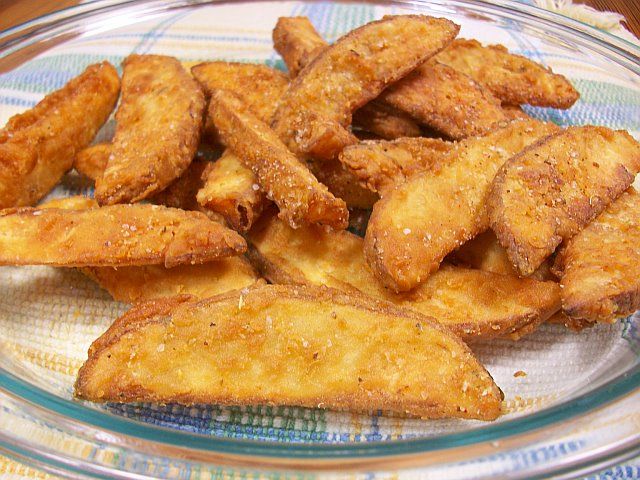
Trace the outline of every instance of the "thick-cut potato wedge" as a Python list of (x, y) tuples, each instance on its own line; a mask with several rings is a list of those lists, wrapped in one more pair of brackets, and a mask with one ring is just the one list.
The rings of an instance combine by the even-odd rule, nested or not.
[(33, 205), (48, 193), (72, 166), (76, 154), (90, 143), (101, 126), (105, 123), (114, 107), (118, 97), (120, 82), (115, 68), (107, 62), (88, 66), (84, 72), (70, 81), (62, 88), (48, 95), (32, 109), (12, 117), (0, 132), (0, 208)]
[(445, 64), (430, 61), (425, 63), (383, 92), (378, 101), (383, 101), (399, 110), (410, 114), (413, 118), (452, 139), (458, 140), (466, 137), (484, 134), (506, 124), (508, 119), (499, 100), (465, 74)]
[(361, 184), (372, 191), (382, 193), (417, 172), (428, 169), (444, 158), (455, 144), (438, 139), (419, 137), (421, 138), (402, 138), (391, 141), (364, 141), (358, 144), (346, 147), (339, 155), (339, 160), (360, 180)]
[(579, 94), (566, 78), (525, 57), (512, 54), (502, 45), (494, 45), (484, 46), (476, 40), (456, 39), (434, 59), (437, 61), (446, 64), (468, 75), (487, 88), (503, 102), (513, 105), (528, 104), (537, 106), (568, 109), (578, 100)]
[(357, 143), (357, 139), (346, 129), (351, 123), (352, 112), (377, 96), (388, 85), (399, 79), (449, 44), (460, 28), (448, 20), (416, 15), (386, 17), (354, 30), (323, 51), (298, 75), (282, 98), (272, 122), (274, 130), (293, 153), (326, 159), (336, 158), (339, 152), (347, 145)]
[(426, 280), (429, 275), (436, 270), (444, 257), (470, 239), (488, 229), (489, 221), (486, 205), (487, 196), (494, 176), (504, 162), (530, 144), (556, 131), (558, 126), (533, 120), (515, 122), (484, 137), (473, 137), (457, 143), (438, 168), (417, 174), (385, 194), (374, 207), (365, 238), (365, 251), (368, 261), (377, 277), (388, 287), (396, 291), (407, 291)]
[(324, 285), (353, 294), (360, 293), (432, 316), (455, 333), (467, 339), (506, 336), (516, 339), (534, 330), (543, 321), (560, 308), (560, 290), (557, 284), (550, 282), (541, 282), (451, 266), (444, 266), (410, 294), (396, 294), (384, 288), (376, 279), (365, 263), (362, 238), (345, 231), (334, 231), (315, 226), (304, 227), (294, 230), (273, 216), (265, 215), (254, 227), (249, 235), (249, 257), (267, 279), (274, 283), (316, 285)]
[(556, 269), (561, 272), (561, 276), (563, 311), (571, 318), (579, 321), (612, 323), (618, 318), (631, 314), (640, 308), (640, 266), (637, 261), (640, 257), (640, 194), (633, 188), (624, 193), (593, 221), (564, 245), (556, 259)]
[(333, 196), (286, 147), (272, 130), (249, 111), (239, 98), (232, 93), (224, 90), (219, 90), (212, 95), (209, 108), (209, 114), (224, 141), (255, 174), (261, 187), (280, 209), (280, 215), (294, 227), (308, 223), (323, 223), (339, 229), (347, 228), (348, 220), (348, 212), (344, 201)]
[(349, 208), (364, 209), (371, 209), (375, 203), (379, 199), (378, 195), (362, 185), (352, 171), (348, 169), (338, 159), (319, 161), (310, 158), (306, 160), (305, 164), (317, 179), (328, 188), (331, 193), (345, 202)]
[(185, 264), (197, 264), (243, 253), (247, 245), (242, 237), (221, 225), (208, 219), (204, 214), (157, 206), (156, 205), (121, 205), (73, 211), (56, 208), (34, 208), (6, 209), (0, 213), (0, 265), (47, 265), (69, 267), (102, 266), (127, 266), (160, 264), (169, 267)]
[(110, 157), (103, 175), (96, 180), (95, 197), (101, 205), (140, 201), (164, 189), (187, 169), (195, 154), (199, 142), (205, 104), (204, 95), (199, 85), (184, 69), (177, 59), (165, 56), (132, 54), (123, 61), (122, 97), (116, 116), (117, 124)]
[(611, 130), (603, 127), (585, 126), (581, 127), (570, 127), (533, 145), (507, 162), (500, 171), (493, 182), (489, 199), (491, 226), (521, 276), (530, 275), (555, 249), (563, 240), (567, 240), (577, 233), (631, 185), (640, 168), (640, 145), (627, 132)]
[[(291, 79), (295, 78), (301, 70), (329, 45), (317, 32), (307, 17), (280, 17), (273, 31), (274, 48), (281, 54), (288, 68)], [(353, 122), (356, 126), (389, 140), (401, 137), (420, 136), (421, 132), (419, 126), (408, 116), (396, 111), (388, 106), (374, 100), (358, 109), (353, 115)]]
[(100, 143), (88, 147), (80, 151), (76, 156), (73, 163), (73, 166), (77, 172), (87, 177), (95, 182), (98, 178), (102, 176), (106, 167), (112, 151), (111, 143)]
[(500, 415), (502, 393), (466, 345), (431, 318), (358, 296), (350, 296), (336, 290), (315, 287), (266, 285), (241, 292), (233, 292), (198, 302), (184, 302), (180, 299), (137, 306), (119, 320), (89, 349), (89, 358), (79, 372), (74, 391), (78, 397), (94, 401), (183, 403), (295, 405), (305, 407), (363, 411), (382, 410), (426, 418), (456, 417), (492, 420)]

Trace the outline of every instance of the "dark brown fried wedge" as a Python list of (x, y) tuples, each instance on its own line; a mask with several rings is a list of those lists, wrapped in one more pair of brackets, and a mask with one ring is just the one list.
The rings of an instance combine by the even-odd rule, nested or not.
[(264, 215), (249, 234), (249, 257), (265, 277), (273, 283), (315, 285), (323, 285), (354, 294), (362, 294), (431, 316), (464, 339), (499, 337), (518, 338), (536, 329), (539, 324), (560, 308), (560, 288), (554, 282), (542, 282), (447, 265), (443, 266), (424, 283), (408, 294), (395, 294), (381, 285), (366, 265), (362, 238), (345, 231), (334, 231), (315, 226), (292, 229), (274, 216)]
[(81, 74), (70, 81), (62, 88), (48, 95), (33, 108), (10, 118), (7, 124), (0, 132), (0, 208), (33, 205), (48, 193), (72, 167), (73, 160), (77, 153), (88, 146), (101, 126), (105, 123), (113, 109), (119, 94), (120, 82), (117, 72), (109, 62), (103, 62), (90, 66)]
[(372, 191), (382, 193), (414, 174), (420, 171), (429, 169), (445, 157), (455, 144), (438, 139), (418, 137), (420, 138), (401, 138), (391, 141), (364, 141), (358, 144), (346, 147), (339, 155), (339, 160), (360, 180), (361, 184)]
[(383, 197), (374, 207), (365, 238), (365, 251), (369, 264), (378, 278), (388, 287), (396, 291), (408, 291), (427, 279), (432, 272), (436, 271), (443, 258), (465, 242), (488, 229), (489, 221), (486, 202), (493, 178), (504, 162), (527, 146), (559, 129), (555, 125), (532, 120), (513, 122), (506, 127), (482, 137), (473, 137), (457, 143), (441, 162), (440, 166), (417, 174), (385, 193)]
[[(329, 45), (318, 33), (307, 17), (280, 17), (273, 31), (274, 48), (279, 52), (288, 68), (291, 79), (295, 78), (303, 68)], [(419, 126), (410, 117), (374, 100), (357, 110), (353, 115), (353, 124), (385, 139), (392, 139), (408, 136), (420, 136), (421, 132)]]
[(246, 166), (252, 169), (262, 190), (279, 206), (281, 216), (294, 226), (311, 223), (322, 223), (338, 229), (345, 229), (348, 223), (348, 211), (344, 201), (333, 196), (325, 185), (321, 184), (313, 175), (286, 147), (269, 127), (252, 114), (239, 98), (232, 93), (224, 90), (219, 90), (212, 95), (209, 108), (209, 113), (221, 137), (229, 148), (236, 153)]
[(511, 105), (529, 104), (535, 106), (560, 108), (565, 109), (571, 107), (579, 98), (579, 93), (564, 76), (554, 73), (549, 69), (525, 57), (512, 54), (502, 45), (494, 45), (484, 46), (476, 40), (455, 39), (444, 51), (437, 55), (436, 60), (470, 76), (476, 81), (487, 88), (502, 101)]
[(409, 115), (421, 123), (452, 139), (456, 140), (477, 135), (481, 135), (506, 125), (508, 117), (501, 107), (501, 102), (488, 91), (467, 75), (447, 65), (437, 62), (429, 61), (420, 66), (404, 78), (392, 85), (380, 95), (378, 101), (384, 102)]
[(197, 302), (185, 301), (181, 298), (137, 305), (119, 320), (89, 348), (89, 357), (79, 372), (75, 387), (76, 396), (91, 401), (242, 405), (260, 404), (361, 411), (382, 410), (425, 418), (454, 417), (493, 420), (500, 416), (502, 393), (486, 370), (463, 342), (431, 318), (371, 299), (348, 295), (333, 289), (303, 286), (268, 285), (225, 294)]
[(640, 168), (640, 145), (627, 132), (611, 130), (603, 127), (586, 126), (582, 127), (570, 127), (533, 145), (508, 161), (493, 181), (489, 201), (491, 225), (500, 242), (506, 249), (510, 259), (521, 276), (530, 275), (560, 244), (575, 235), (631, 185)]
[(297, 155), (308, 155), (322, 159), (335, 159), (340, 151), (347, 145), (357, 143), (357, 139), (348, 131), (353, 111), (379, 95), (386, 86), (401, 78), (450, 43), (460, 28), (449, 20), (417, 15), (390, 16), (355, 29), (324, 50), (296, 77), (283, 97), (273, 118), (272, 125), (276, 133), (289, 149)]
[(633, 188), (624, 193), (593, 221), (564, 245), (556, 259), (556, 268), (561, 274), (562, 296), (563, 310), (570, 318), (592, 324), (596, 322), (612, 323), (618, 318), (631, 314), (640, 308), (640, 266), (637, 261), (640, 257), (640, 194)]
[(175, 58), (157, 55), (133, 55), (127, 57), (123, 63), (122, 98), (116, 114), (117, 125), (111, 153), (104, 174), (96, 180), (95, 197), (101, 205), (138, 202), (162, 190), (183, 174), (193, 159), (199, 143), (205, 105), (203, 92), (198, 84)]
[(242, 237), (198, 212), (191, 212), (152, 205), (119, 205), (106, 207), (72, 211), (56, 208), (33, 208), (7, 209), (0, 213), (0, 265), (47, 265), (69, 267), (102, 266), (126, 266), (160, 264), (169, 267), (184, 264), (197, 264), (243, 253), (246, 249), (246, 243)]

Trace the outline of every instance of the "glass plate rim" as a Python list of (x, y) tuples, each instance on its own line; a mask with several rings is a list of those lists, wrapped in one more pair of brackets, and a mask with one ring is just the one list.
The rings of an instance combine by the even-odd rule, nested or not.
[[(0, 368), (0, 390), (68, 419), (88, 424), (99, 429), (120, 433), (152, 442), (158, 441), (152, 434), (159, 431), (181, 438), (180, 444), (159, 441), (176, 447), (190, 448), (184, 439), (197, 439), (196, 444), (204, 440), (209, 444), (193, 448), (215, 452), (293, 458), (316, 458), (363, 457), (374, 457), (421, 453), (447, 448), (466, 446), (532, 432), (559, 422), (577, 418), (619, 400), (624, 396), (640, 389), (640, 365), (600, 386), (596, 390), (585, 393), (570, 401), (514, 419), (481, 427), (465, 432), (459, 432), (438, 437), (343, 444), (316, 444), (290, 443), (206, 436), (153, 425), (143, 424), (99, 410), (91, 409), (75, 401), (66, 400), (36, 387)], [(535, 20), (549, 22), (568, 32), (625, 58), (640, 75), (640, 46), (584, 23), (544, 9), (512, 0), (503, 0), (499, 4), (491, 1), (453, 0), (451, 4), (482, 5), (500, 11), (527, 15)], [(5, 40), (17, 32), (44, 24), (27, 34), (42, 33), (57, 27), (61, 21), (71, 21), (113, 9), (131, 6), (160, 4), (164, 9), (196, 6), (203, 3), (214, 4), (232, 3), (227, 0), (207, 0), (160, 2), (153, 0), (131, 0), (116, 4), (109, 0), (94, 0), (45, 15), (0, 32), (0, 58), (5, 56), (8, 48), (25, 40), (26, 36)], [(360, 0), (364, 3), (394, 4), (417, 7), (433, 4), (443, 6), (448, 4), (434, 0), (398, 0), (392, 1)], [(95, 423), (86, 422), (80, 418), (84, 412), (101, 419)], [(131, 434), (127, 427), (135, 426), (134, 430), (148, 430), (150, 436)], [(64, 412), (68, 409), (79, 411), (79, 417), (67, 417)], [(452, 438), (453, 443), (435, 446), (431, 445)], [(464, 436), (477, 440), (454, 443)], [(123, 426), (112, 429), (114, 420)], [(218, 442), (223, 449), (209, 448)], [(558, 419), (564, 411), (571, 413)], [(45, 403), (32, 402), (41, 398)], [(611, 456), (613, 450), (602, 453)], [(269, 0), (248, 0), (254, 2)], [(507, 434), (499, 433), (509, 429)]]

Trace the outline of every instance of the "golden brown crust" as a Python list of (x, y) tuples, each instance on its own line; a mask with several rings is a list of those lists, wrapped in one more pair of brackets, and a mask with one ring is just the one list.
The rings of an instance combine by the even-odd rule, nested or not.
[(195, 303), (187, 301), (174, 307), (163, 303), (140, 307), (125, 321), (120, 321), (91, 347), (89, 358), (78, 374), (75, 392), (78, 397), (96, 401), (139, 401), (192, 403), (290, 405), (363, 411), (380, 409), (427, 418), (456, 417), (490, 420), (499, 417), (502, 394), (487, 372), (463, 343), (431, 318), (367, 298), (347, 295), (336, 290), (304, 286), (281, 286), (270, 285), (222, 295)]
[(481, 135), (506, 125), (508, 119), (499, 100), (465, 74), (439, 62), (430, 61), (423, 64), (401, 80), (391, 86), (380, 95), (379, 99), (402, 111), (409, 113), (413, 118), (452, 139), (457, 140), (471, 136)]
[(372, 191), (381, 193), (404, 181), (410, 176), (420, 171), (428, 169), (443, 159), (455, 144), (438, 139), (419, 137), (417, 138), (401, 138), (391, 141), (363, 141), (355, 145), (348, 146), (340, 153), (339, 160), (360, 180), (361, 184)]
[(475, 338), (508, 337), (516, 339), (532, 331), (543, 321), (560, 308), (560, 293), (558, 285), (552, 282), (541, 282), (445, 265), (424, 283), (408, 294), (395, 294), (380, 285), (367, 266), (362, 251), (364, 240), (348, 232), (339, 232), (312, 226), (292, 229), (272, 215), (265, 215), (250, 231), (248, 256), (261, 273), (272, 283), (315, 285), (323, 285), (341, 290), (351, 294), (362, 294), (431, 316), (460, 336), (467, 339)]
[(48, 95), (32, 109), (12, 117), (0, 132), (0, 208), (33, 205), (52, 189), (72, 166), (74, 156), (92, 141), (96, 133), (108, 118), (115, 105), (121, 84), (115, 69), (108, 61), (90, 66), (81, 74), (70, 81), (62, 88)]
[(110, 158), (103, 175), (96, 180), (95, 198), (103, 205), (140, 201), (164, 189), (187, 169), (195, 154), (200, 138), (205, 104), (203, 92), (198, 84), (184, 69), (178, 60), (172, 57), (153, 55), (134, 55), (127, 56), (123, 63), (122, 97), (116, 116), (117, 125)]
[[(328, 45), (317, 32), (307, 17), (280, 17), (273, 31), (274, 49), (279, 52), (288, 68), (291, 79), (295, 78), (301, 70), (315, 58), (319, 53), (325, 49)], [(373, 100), (353, 113), (353, 124), (367, 131), (389, 140), (401, 137), (420, 136), (420, 127), (408, 116), (399, 112), (384, 104)]]
[(357, 143), (357, 139), (346, 129), (351, 122), (352, 112), (377, 96), (388, 85), (399, 79), (446, 46), (457, 34), (459, 27), (448, 20), (416, 15), (389, 16), (354, 30), (323, 51), (298, 75), (282, 98), (272, 122), (274, 130), (292, 152), (299, 155), (307, 154), (322, 159), (336, 158), (338, 153), (347, 145)]
[(378, 278), (388, 287), (396, 291), (407, 291), (424, 281), (437, 268), (444, 257), (464, 243), (488, 228), (489, 222), (485, 204), (492, 180), (501, 165), (513, 155), (538, 139), (551, 133), (557, 129), (556, 125), (530, 120), (515, 122), (484, 137), (473, 137), (457, 143), (438, 167), (415, 175), (389, 192), (374, 206), (365, 238), (365, 251), (369, 264)]
[(110, 155), (112, 150), (110, 143), (99, 143), (85, 148), (79, 152), (74, 159), (73, 166), (77, 172), (94, 181), (98, 178), (102, 176), (106, 167)]
[(285, 146), (270, 128), (253, 115), (233, 93), (222, 90), (213, 93), (208, 111), (224, 141), (254, 173), (261, 187), (279, 207), (281, 216), (293, 226), (309, 223), (323, 223), (341, 229), (346, 228), (348, 221), (348, 213), (345, 202), (333, 196)]
[(602, 127), (587, 126), (568, 128), (536, 143), (511, 159), (502, 168), (494, 180), (489, 197), (491, 226), (520, 275), (529, 275), (548, 257), (563, 240), (567, 240), (583, 228), (610, 203), (629, 187), (640, 168), (640, 145), (626, 132), (612, 130)]
[(167, 187), (149, 199), (152, 203), (168, 207), (186, 210), (203, 211), (197, 201), (196, 196), (198, 192), (202, 187), (204, 183), (202, 177), (205, 170), (212, 163), (207, 160), (195, 158), (182, 175)]
[(561, 278), (563, 310), (572, 319), (589, 323), (600, 322), (611, 323), (640, 309), (640, 267), (637, 261), (640, 256), (640, 194), (633, 188), (624, 193), (593, 221), (564, 245), (556, 260), (556, 268), (562, 272)]
[(79, 195), (74, 196), (57, 198), (46, 201), (38, 205), (38, 209), (50, 208), (70, 210), (85, 210), (99, 207), (96, 201), (92, 198)]
[(0, 265), (27, 265), (31, 264), (73, 267), (98, 266), (125, 266), (162, 264), (167, 267), (185, 264), (197, 264), (243, 253), (247, 243), (239, 235), (217, 223), (210, 221), (203, 213), (189, 212), (152, 205), (122, 205), (75, 211), (71, 211), (55, 208), (32, 208), (10, 209), (0, 212), (0, 229), (4, 234), (0, 238)]
[(463, 72), (488, 89), (503, 102), (513, 105), (525, 104), (566, 109), (572, 106), (579, 98), (579, 94), (564, 76), (554, 73), (549, 69), (522, 56), (511, 54), (503, 45), (494, 45), (484, 46), (477, 41), (458, 38), (437, 56), (436, 60)]

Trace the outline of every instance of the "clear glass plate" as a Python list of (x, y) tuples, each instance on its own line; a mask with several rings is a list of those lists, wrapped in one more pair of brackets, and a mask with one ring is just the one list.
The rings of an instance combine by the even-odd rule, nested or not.
[[(0, 452), (45, 470), (80, 478), (91, 476), (138, 478), (177, 475), (186, 478), (239, 474), (250, 476), (265, 468), (273, 472), (330, 472), (340, 469), (362, 472), (420, 472), (429, 478), (455, 478), (566, 476), (585, 474), (640, 453), (640, 339), (640, 315), (576, 334), (550, 324), (520, 342), (494, 341), (471, 346), (505, 392), (505, 416), (493, 423), (465, 421), (422, 421), (387, 417), (378, 412), (364, 415), (295, 408), (251, 408), (94, 405), (72, 399), (72, 383), (90, 345), (126, 307), (116, 302), (76, 271), (38, 267), (1, 267), (0, 278)], [(640, 50), (629, 43), (566, 18), (511, 1), (493, 5), (484, 2), (435, 0), (381, 3), (257, 2), (95, 2), (74, 7), (1, 33), (0, 39), (0, 123), (38, 101), (45, 93), (59, 87), (90, 63), (105, 59), (117, 64), (130, 52), (172, 54), (187, 63), (216, 59), (261, 62), (283, 67), (271, 45), (271, 30), (278, 16), (306, 15), (330, 41), (356, 26), (388, 13), (417, 12), (449, 18), (463, 26), (461, 36), (474, 37), (485, 43), (498, 43), (550, 66), (571, 79), (583, 96), (570, 111), (528, 108), (529, 114), (564, 125), (594, 123), (627, 130), (640, 137)], [(91, 186), (71, 173), (51, 195), (91, 194)], [(111, 121), (98, 136), (107, 139), (114, 129)], [(520, 369), (526, 376), (513, 376)]]

